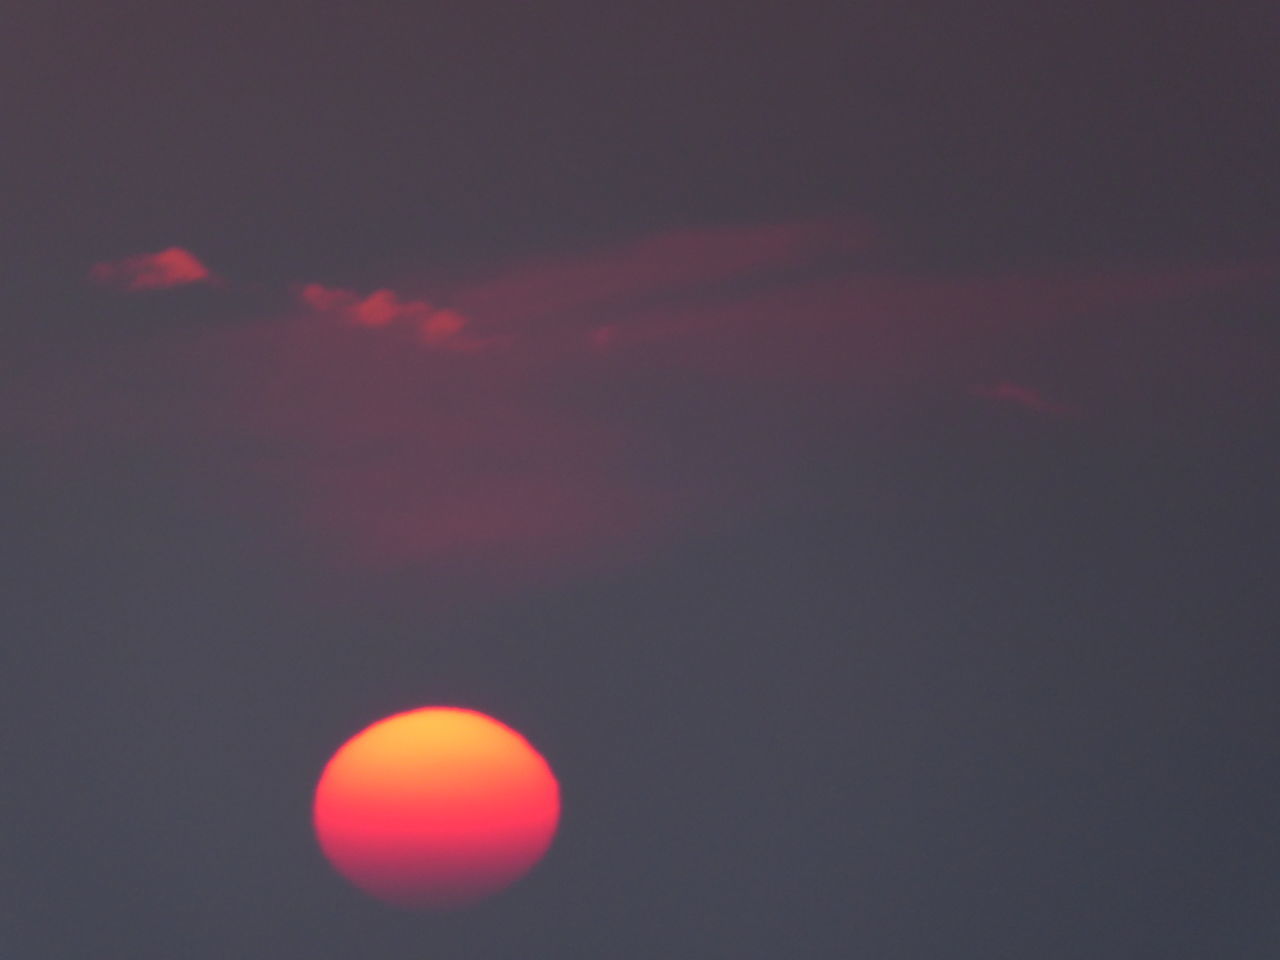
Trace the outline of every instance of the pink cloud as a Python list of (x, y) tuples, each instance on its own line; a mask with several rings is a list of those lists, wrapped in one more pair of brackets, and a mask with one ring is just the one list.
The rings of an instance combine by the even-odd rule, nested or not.
[(737, 227), (693, 228), (642, 237), (615, 247), (548, 257), (507, 265), (482, 281), (456, 291), (453, 298), (466, 315), (484, 317), (499, 325), (540, 323), (555, 326), (614, 309), (630, 310), (640, 303), (692, 293), (716, 285), (777, 275), (828, 259), (841, 260), (865, 255), (871, 245), (872, 231), (865, 223), (851, 220), (824, 220)]
[(1034, 413), (1055, 416), (1070, 416), (1077, 412), (1073, 407), (1048, 400), (1038, 390), (1009, 381), (1000, 381), (993, 384), (976, 386), (972, 392), (976, 396), (991, 400), (1015, 405)]
[(1209, 305), (1265, 296), (1275, 265), (947, 276), (869, 266), (862, 232), (829, 224), (679, 232), (604, 249), (496, 268), (439, 296), (415, 297), (384, 287), (367, 294), (313, 283), (298, 290), (299, 311), (256, 325), (234, 325), (32, 367), (0, 388), (0, 424), (64, 447), (169, 445), (191, 457), (193, 481), (210, 497), (253, 502), (306, 552), (345, 569), (413, 568), (505, 580), (538, 578), (614, 562), (758, 507), (825, 436), (843, 449), (862, 435), (937, 429), (938, 416), (989, 417), (972, 395), (1050, 415), (1075, 409), (1027, 384), (1048, 384), (1110, 429), (1194, 435), (1187, 425), (1243, 416), (1280, 375), (1274, 351), (1244, 327), (1227, 336)]
[(372, 328), (386, 327), (396, 323), (421, 324), (430, 318), (435, 311), (434, 306), (423, 300), (401, 300), (393, 290), (379, 289), (362, 298), (353, 291), (312, 283), (304, 286), (298, 294), (301, 302), (317, 312), (335, 315), (352, 324)]
[(95, 264), (90, 271), (90, 279), (98, 284), (132, 292), (164, 289), (200, 283), (212, 283), (215, 279), (206, 266), (190, 252), (179, 247), (171, 247), (158, 252)]
[(500, 338), (476, 337), (463, 334), (469, 321), (455, 309), (440, 309), (423, 299), (403, 299), (393, 290), (382, 288), (362, 297), (352, 291), (311, 283), (302, 287), (298, 294), (299, 301), (315, 312), (335, 316), (352, 325), (374, 329), (394, 327), (411, 331), (416, 340), (425, 345), (463, 351), (473, 351), (499, 344)]

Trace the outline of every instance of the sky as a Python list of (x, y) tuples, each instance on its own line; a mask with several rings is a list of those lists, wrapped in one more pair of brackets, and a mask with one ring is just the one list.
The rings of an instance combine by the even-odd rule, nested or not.
[[(31, 958), (761, 957), (1270, 959), (1280, 947), (1280, 673), (1276, 482), (1280, 368), (1280, 134), (1272, 121), (1280, 16), (1256, 3), (771, 2), (742, 5), (635, 3), (28, 4), (0, 14), (0, 408), (6, 852), (0, 874), (0, 946)], [(363, 897), (326, 865), (310, 831), (311, 792), (332, 751), (375, 719), (430, 703), (484, 710), (528, 736), (561, 780), (562, 825), (547, 859), (505, 894), (457, 914), (405, 912)]]

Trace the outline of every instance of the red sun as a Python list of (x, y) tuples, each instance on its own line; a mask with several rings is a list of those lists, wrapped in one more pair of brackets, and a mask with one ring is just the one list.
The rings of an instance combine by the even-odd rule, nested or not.
[(382, 901), (408, 908), (449, 909), (467, 905), (503, 889), (527, 873), (549, 849), (559, 818), (559, 787), (546, 761), (519, 733), (480, 712), (450, 707), (430, 707), (394, 715), (369, 726), (346, 742), (328, 762), (316, 787), (313, 822), (321, 849), (335, 868), (354, 885)]

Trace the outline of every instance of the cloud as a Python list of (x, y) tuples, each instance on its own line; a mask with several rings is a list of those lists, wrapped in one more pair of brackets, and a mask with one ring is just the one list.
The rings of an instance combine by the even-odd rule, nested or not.
[(215, 282), (215, 278), (204, 264), (190, 252), (179, 247), (171, 247), (155, 253), (139, 255), (118, 260), (98, 263), (91, 268), (89, 276), (94, 283), (130, 292), (165, 289), (194, 284)]
[(191, 330), (34, 362), (0, 388), (0, 426), (61, 449), (167, 450), (186, 463), (203, 496), (255, 513), (303, 552), (342, 570), (408, 569), (499, 582), (526, 581), (624, 561), (644, 551), (759, 512), (816, 456), (840, 459), (888, 434), (937, 435), (947, 443), (958, 418), (999, 429), (989, 404), (973, 404), (973, 395), (1040, 413), (1047, 431), (1057, 416), (1078, 411), (1077, 424), (1148, 435), (1163, 430), (1181, 443), (1249, 418), (1270, 396), (1279, 373), (1273, 334), (1246, 318), (1268, 302), (1275, 264), (943, 274), (877, 262), (861, 227), (823, 224), (675, 232), (609, 247), (474, 270), (469, 281), (424, 297), (388, 286), (366, 293), (315, 283), (299, 288), (296, 307), (272, 319)]
[(864, 222), (838, 219), (749, 226), (684, 229), (643, 237), (609, 248), (537, 258), (508, 265), (480, 281), (456, 290), (452, 299), (466, 315), (483, 316), (499, 326), (540, 324), (552, 329), (598, 318), (603, 313), (634, 310), (647, 304), (695, 297), (711, 288), (729, 287), (737, 283), (755, 284), (831, 264), (846, 264), (865, 255), (871, 247), (872, 231)]
[(362, 297), (353, 291), (311, 283), (302, 287), (298, 295), (300, 302), (316, 312), (337, 317), (355, 326), (375, 329), (397, 327), (408, 329), (420, 343), (430, 346), (469, 351), (499, 344), (501, 338), (478, 338), (462, 334), (469, 321), (455, 310), (437, 308), (423, 299), (402, 300), (393, 290), (382, 288)]
[(1055, 416), (1070, 416), (1077, 412), (1073, 407), (1048, 400), (1038, 391), (1030, 387), (1008, 381), (1000, 381), (993, 384), (975, 386), (972, 392), (976, 396), (995, 401), (1012, 404), (1034, 413)]

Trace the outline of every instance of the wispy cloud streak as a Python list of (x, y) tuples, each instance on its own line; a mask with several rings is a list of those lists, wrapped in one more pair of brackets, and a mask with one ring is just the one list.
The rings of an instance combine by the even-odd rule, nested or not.
[[(31, 369), (0, 387), (1, 426), (64, 447), (172, 447), (219, 477), (214, 495), (274, 500), (273, 517), (338, 567), (468, 570), (474, 576), (537, 577), (603, 563), (738, 515), (768, 499), (792, 468), (826, 445), (832, 458), (851, 456), (861, 437), (939, 430), (961, 417), (977, 431), (1000, 429), (997, 406), (1026, 410), (1045, 431), (1066, 417), (1082, 428), (1168, 434), (1181, 444), (1263, 406), (1280, 376), (1274, 338), (1261, 325), (1224, 327), (1219, 310), (1270, 301), (1276, 264), (956, 275), (892, 267), (868, 254), (863, 228), (828, 224), (681, 231), (594, 250), (475, 270), (468, 281), (434, 293), (428, 276), (366, 292), (316, 282), (295, 289), (293, 304), (272, 317), (114, 346), (110, 355), (75, 355)], [(150, 289), (209, 276), (199, 261), (153, 255), (101, 266), (101, 281), (128, 289)]]

